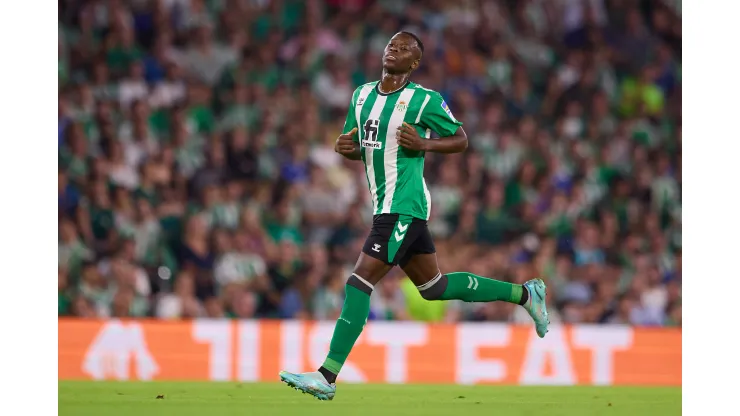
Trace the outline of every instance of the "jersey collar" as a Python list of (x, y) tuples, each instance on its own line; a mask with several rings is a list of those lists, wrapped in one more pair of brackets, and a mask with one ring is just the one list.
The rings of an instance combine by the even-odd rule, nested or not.
[(388, 96), (399, 92), (406, 88), (409, 85), (410, 81), (408, 78), (407, 81), (400, 87), (396, 90), (388, 93), (384, 93), (379, 89), (380, 81), (377, 82), (375, 88), (377, 94), (384, 96)]

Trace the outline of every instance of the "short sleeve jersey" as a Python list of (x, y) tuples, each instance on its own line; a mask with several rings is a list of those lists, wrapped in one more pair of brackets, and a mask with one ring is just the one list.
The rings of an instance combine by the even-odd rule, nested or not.
[(431, 198), (423, 176), (425, 152), (408, 150), (398, 145), (395, 137), (397, 129), (404, 122), (413, 126), (422, 138), (429, 139), (432, 131), (443, 137), (453, 136), (462, 123), (455, 119), (447, 104), (438, 92), (430, 90), (411, 82), (394, 92), (386, 94), (380, 92), (378, 88), (379, 81), (375, 81), (361, 86), (354, 91), (343, 131), (345, 134), (355, 128), (359, 129), (354, 139), (360, 143), (369, 188), (373, 202), (374, 214), (399, 214), (408, 215), (421, 219), (428, 220), (431, 210)]

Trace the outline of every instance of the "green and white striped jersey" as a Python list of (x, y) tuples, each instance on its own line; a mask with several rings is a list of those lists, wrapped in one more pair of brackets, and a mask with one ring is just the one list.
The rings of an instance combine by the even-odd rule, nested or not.
[(411, 82), (395, 92), (387, 94), (381, 93), (378, 88), (378, 80), (361, 86), (354, 91), (344, 127), (343, 132), (347, 133), (357, 126), (358, 132), (355, 136), (355, 141), (360, 143), (369, 189), (372, 197), (374, 214), (400, 214), (428, 220), (431, 210), (431, 197), (423, 177), (424, 165), (424, 152), (405, 149), (397, 144), (396, 136), (397, 128), (405, 122), (415, 127), (421, 137), (429, 139), (432, 130), (442, 137), (452, 136), (463, 123), (456, 120), (439, 93)]

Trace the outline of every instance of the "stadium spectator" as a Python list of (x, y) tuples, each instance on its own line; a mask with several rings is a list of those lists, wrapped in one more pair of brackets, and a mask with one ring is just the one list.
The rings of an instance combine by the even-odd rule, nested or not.
[[(381, 48), (398, 29), (414, 30), (425, 40), (427, 58), (412, 80), (441, 92), (469, 135), (470, 147), (465, 154), (445, 157), (427, 156), (426, 177), (434, 204), (430, 225), (444, 269), (468, 269), (514, 283), (541, 275), (549, 284), (552, 321), (681, 326), (681, 24), (675, 8), (662, 2), (595, 0), (584, 2), (483, 0), (464, 2), (397, 0), (392, 1), (204, 0), (116, 2), (66, 1), (60, 2), (59, 25), (58, 207), (59, 213), (59, 314), (83, 317), (150, 316), (165, 319), (199, 317), (336, 319), (343, 297), (343, 283), (366, 236), (371, 215), (363, 165), (346, 162), (332, 152), (354, 88), (379, 74)], [(426, 303), (399, 273), (388, 276), (373, 296), (372, 319), (525, 321), (506, 304)]]

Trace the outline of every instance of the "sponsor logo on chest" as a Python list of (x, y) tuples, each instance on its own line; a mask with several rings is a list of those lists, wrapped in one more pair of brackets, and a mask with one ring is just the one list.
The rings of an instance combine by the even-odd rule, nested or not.
[(364, 133), (363, 138), (361, 142), (361, 146), (367, 148), (377, 149), (381, 149), (383, 145), (382, 141), (378, 141), (378, 130), (380, 122), (378, 119), (368, 119), (365, 123), (363, 127)]
[(382, 147), (382, 143), (377, 141), (365, 140), (363, 140), (361, 144), (362, 147), (376, 149), (381, 149)]

